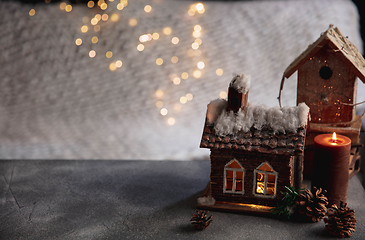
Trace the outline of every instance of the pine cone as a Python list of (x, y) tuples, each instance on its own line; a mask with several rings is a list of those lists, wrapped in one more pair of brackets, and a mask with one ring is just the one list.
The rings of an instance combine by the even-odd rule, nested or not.
[(354, 210), (347, 207), (347, 203), (343, 203), (341, 200), (339, 209), (336, 204), (334, 204), (328, 209), (327, 216), (324, 220), (325, 224), (326, 222), (325, 228), (326, 230), (330, 235), (343, 238), (344, 237), (351, 237), (353, 233), (355, 230), (357, 220), (355, 218), (355, 212)]
[(202, 230), (208, 227), (212, 221), (212, 216), (209, 216), (207, 219), (207, 215), (209, 211), (200, 210), (196, 210), (197, 214), (192, 214), (191, 220), (190, 220), (192, 225), (197, 229)]
[(327, 210), (328, 200), (326, 196), (323, 194), (327, 192), (325, 189), (323, 192), (321, 188), (318, 189), (314, 186), (312, 191), (306, 189), (301, 193), (298, 195), (298, 199), (296, 202), (296, 206), (298, 210), (299, 214), (307, 220), (313, 222), (317, 222), (324, 218)]

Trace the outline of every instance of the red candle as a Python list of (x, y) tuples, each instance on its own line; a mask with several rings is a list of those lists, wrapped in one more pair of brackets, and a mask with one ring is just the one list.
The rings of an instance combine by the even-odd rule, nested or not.
[(313, 175), (312, 176), (312, 188), (314, 186), (328, 191), (326, 195), (329, 201), (329, 207), (333, 204), (340, 205), (340, 201), (347, 202), (347, 194), (349, 175), (349, 164), (351, 145), (351, 141), (348, 137), (341, 135), (334, 134), (325, 134), (317, 135), (314, 139)]

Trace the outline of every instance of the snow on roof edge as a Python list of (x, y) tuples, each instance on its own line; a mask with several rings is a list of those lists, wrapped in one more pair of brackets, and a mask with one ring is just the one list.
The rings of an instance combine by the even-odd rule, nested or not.
[(282, 108), (276, 107), (271, 108), (265, 105), (257, 105), (250, 103), (242, 110), (239, 110), (236, 114), (232, 111), (227, 112), (225, 108), (227, 101), (223, 99), (215, 99), (208, 105), (207, 116), (207, 124), (214, 124), (214, 128), (217, 135), (224, 136), (231, 135), (235, 135), (241, 132), (248, 132), (253, 127), (259, 130), (264, 126), (270, 127), (275, 133), (280, 132), (297, 132), (298, 129), (306, 125), (308, 120), (309, 108), (305, 103), (301, 103), (297, 106), (293, 107), (286, 107)]

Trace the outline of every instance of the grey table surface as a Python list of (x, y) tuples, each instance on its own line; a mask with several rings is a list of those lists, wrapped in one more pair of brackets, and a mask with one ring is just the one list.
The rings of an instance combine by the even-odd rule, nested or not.
[[(232, 213), (210, 211), (214, 222), (204, 231), (196, 231), (191, 227), (190, 218), (195, 211), (196, 199), (200, 197), (209, 180), (210, 162), (205, 160), (197, 161), (69, 161), (2, 160), (0, 164), (0, 239), (150, 239), (324, 239), (329, 238), (325, 233), (323, 221), (316, 223), (303, 223), (280, 221), (276, 219)], [(348, 205), (356, 211), (357, 227), (352, 239), (365, 239), (365, 191), (356, 175), (349, 181)]]

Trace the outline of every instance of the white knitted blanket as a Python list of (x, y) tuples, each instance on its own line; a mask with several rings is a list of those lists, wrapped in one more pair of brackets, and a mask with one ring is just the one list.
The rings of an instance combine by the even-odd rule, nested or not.
[[(252, 75), (249, 102), (271, 106), (278, 106), (277, 98), (282, 74), (286, 67), (331, 24), (337, 26), (362, 52), (356, 6), (350, 0), (292, 1), (253, 1), (203, 2), (204, 13), (189, 11), (194, 3), (190, 1), (175, 1), (131, 0), (124, 9), (118, 10), (117, 5), (120, 1), (109, 2), (106, 11), (78, 4), (69, 12), (60, 9), (60, 3), (29, 5), (13, 2), (0, 2), (0, 159), (143, 159), (158, 160), (165, 159), (184, 160), (208, 157), (210, 151), (199, 148), (207, 104), (227, 88), (233, 73), (246, 73)], [(296, 102), (296, 74), (285, 83), (282, 99), (283, 106), (294, 106)], [(140, 35), (158, 33), (160, 38), (144, 42), (144, 51), (137, 51)], [(109, 18), (98, 22), (101, 30), (96, 32), (90, 21), (97, 14), (107, 13)], [(358, 102), (365, 100), (364, 84), (359, 81)], [(113, 71), (108, 68), (119, 60), (123, 61), (122, 66)], [(196, 28), (200, 43), (193, 35), (195, 25), (202, 27)], [(171, 29), (170, 36), (163, 33), (165, 26)], [(143, 11), (146, 4), (153, 8), (150, 12)], [(83, 25), (89, 26), (86, 33), (80, 32)], [(90, 50), (95, 50), (96, 54), (94, 58), (89, 57)], [(199, 44), (197, 51), (192, 49), (194, 41)], [(223, 69), (223, 76), (216, 75), (217, 69)], [(162, 66), (155, 63), (158, 57), (163, 60)], [(79, 38), (83, 40), (79, 47), (74, 43)], [(93, 44), (91, 38), (97, 36), (98, 42)], [(177, 37), (178, 43), (172, 44), (172, 37)], [(175, 55), (179, 59), (175, 64), (171, 60)], [(162, 90), (163, 95), (156, 96), (156, 90)], [(112, 52), (112, 58), (105, 57), (108, 51)], [(28, 15), (31, 9), (35, 10), (34, 16)], [(189, 75), (186, 80), (183, 72)]]

